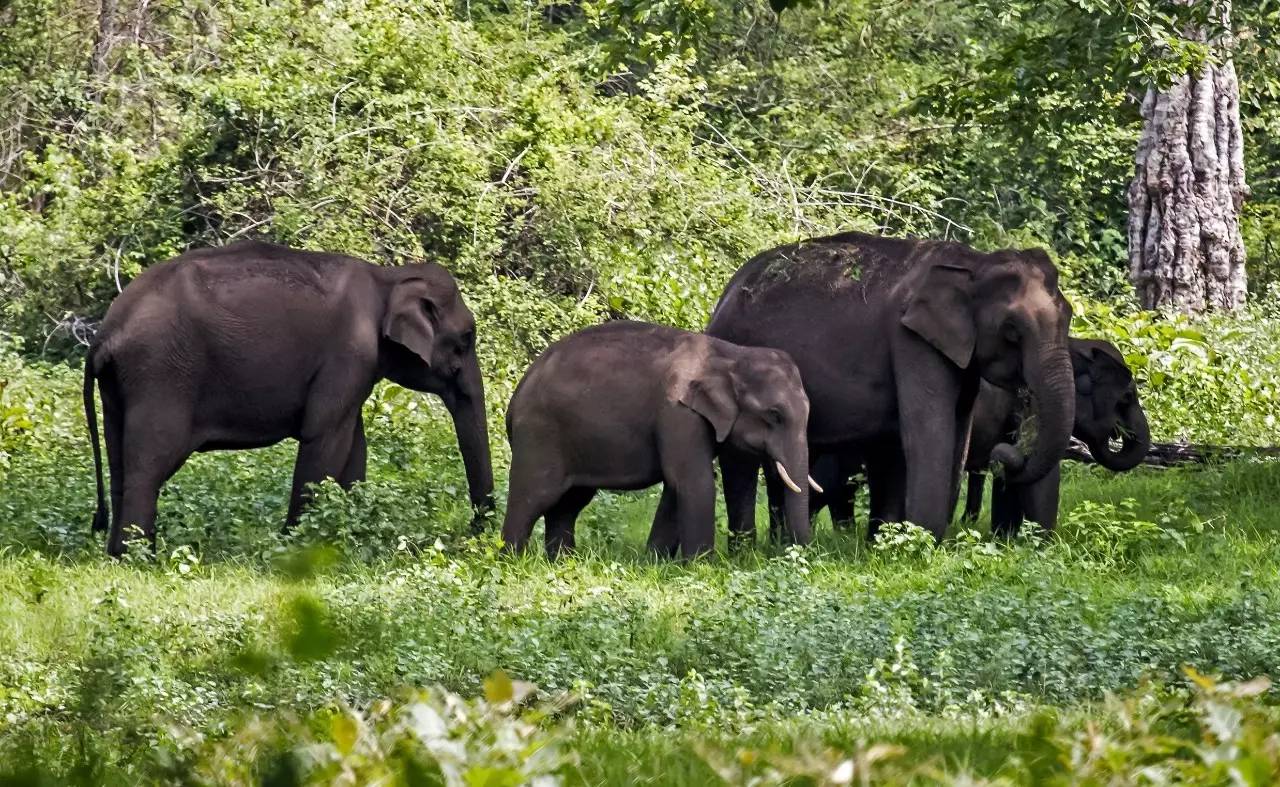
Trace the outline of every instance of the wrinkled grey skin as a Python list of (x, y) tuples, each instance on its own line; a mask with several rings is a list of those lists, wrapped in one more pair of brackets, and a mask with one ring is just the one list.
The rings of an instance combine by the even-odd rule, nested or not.
[[(1139, 465), (1149, 450), (1151, 439), (1146, 417), (1139, 401), (1136, 384), (1119, 351), (1109, 342), (1071, 338), (1069, 342), (1076, 389), (1074, 436), (1086, 443), (1099, 464), (1119, 473)], [(981, 512), (983, 488), (993, 449), (999, 442), (1015, 440), (1019, 425), (1016, 394), (983, 382), (975, 406), (966, 470), (970, 475), (964, 519), (974, 521)], [(993, 493), (992, 532), (1001, 536), (1015, 536), (1024, 518), (1036, 522), (1048, 529), (1055, 528), (1058, 504), (1059, 474), (1054, 470), (1038, 481), (1020, 486), (996, 478)], [(852, 477), (863, 468), (862, 458), (853, 452), (840, 455), (829, 453), (812, 457), (811, 474), (826, 492), (810, 497), (811, 517), (827, 506), (837, 527), (847, 527), (853, 524), (853, 507), (858, 484)]]
[(126, 526), (135, 525), (154, 543), (157, 496), (161, 487), (193, 452), (263, 447), (291, 438), (299, 441), (286, 527), (295, 523), (307, 497), (306, 484), (332, 477), (345, 487), (366, 477), (366, 445), (360, 408), (378, 380), (385, 378), (412, 389), (440, 395), (453, 418), (477, 517), (492, 509), (492, 475), (482, 379), (475, 352), (475, 322), (450, 274), (435, 263), (382, 267), (342, 255), (299, 251), (267, 243), (245, 242), (195, 251), (147, 269), (111, 305), (86, 360), (84, 396), (97, 473), (98, 503), (93, 530), (106, 530), (108, 518), (93, 396), (95, 383), (100, 387), (111, 490), (109, 554), (123, 553)]
[[(772, 347), (786, 351), (799, 367), (810, 402), (809, 441), (815, 453), (852, 451), (869, 460), (874, 513), (879, 521), (913, 521), (942, 538), (955, 505), (973, 405), (981, 380), (1011, 391), (1026, 386), (1032, 393), (1041, 430), (1027, 453), (1004, 443), (991, 452), (1020, 483), (1032, 483), (1053, 470), (1068, 443), (1076, 404), (1066, 337), (1072, 311), (1058, 290), (1056, 269), (1041, 250), (981, 253), (960, 244), (846, 233), (784, 246), (759, 254), (738, 271), (725, 289), (706, 333), (743, 345)], [(724, 450), (720, 459), (731, 533), (753, 535), (757, 459)], [(772, 495), (778, 486), (766, 471)]]
[[(1119, 351), (1108, 342), (1072, 338), (1069, 343), (1076, 385), (1076, 405), (1073, 435), (1085, 443), (1099, 464), (1118, 473), (1139, 465), (1150, 449), (1151, 435), (1132, 374)], [(985, 474), (990, 462), (990, 453), (995, 444), (1012, 439), (1018, 429), (1018, 406), (1013, 393), (983, 386), (976, 408), (967, 469), (970, 474), (964, 518), (971, 521), (980, 515)], [(993, 481), (992, 510), (992, 533), (1003, 536), (1015, 536), (1025, 518), (1051, 530), (1056, 527), (1060, 480), (1057, 470), (1031, 484), (1019, 484), (996, 477)], [(1119, 447), (1112, 447), (1112, 440), (1119, 441)]]
[(551, 558), (573, 548), (575, 519), (599, 489), (636, 490), (662, 481), (663, 490), (648, 544), (658, 555), (673, 556), (678, 548), (686, 560), (714, 549), (714, 460), (718, 450), (728, 448), (781, 464), (800, 489), (786, 494), (786, 520), (796, 542), (809, 542), (808, 496), (801, 486), (807, 483), (809, 452), (805, 434), (809, 405), (796, 367), (784, 352), (742, 347), (699, 334), (647, 323), (617, 321), (579, 331), (551, 345), (529, 368), (513, 396), (507, 412), (507, 431), (512, 450), (508, 505), (502, 534), (507, 550), (525, 550), (536, 520), (545, 516), (546, 550)]

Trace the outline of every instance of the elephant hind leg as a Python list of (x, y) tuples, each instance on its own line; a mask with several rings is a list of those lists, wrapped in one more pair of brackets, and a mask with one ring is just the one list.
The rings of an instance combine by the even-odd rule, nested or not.
[(155, 549), (155, 523), (158, 495), (162, 486), (181, 466), (192, 452), (191, 420), (189, 413), (165, 401), (132, 406), (125, 414), (123, 433), (123, 478), (120, 484), (120, 503), (109, 533), (107, 552), (113, 556), (123, 555), (129, 528), (137, 527)]
[(976, 522), (982, 512), (983, 499), (986, 477), (984, 473), (970, 472), (968, 478), (965, 509), (962, 516), (962, 521), (969, 524)]
[(572, 487), (562, 495), (560, 499), (545, 512), (545, 539), (548, 558), (555, 559), (564, 553), (573, 551), (576, 547), (575, 528), (577, 517), (593, 498), (597, 490), (589, 487)]
[(513, 456), (509, 471), (508, 500), (502, 531), (502, 537), (505, 551), (520, 552), (527, 548), (535, 523), (554, 506), (568, 490), (567, 482), (557, 468), (549, 466), (543, 458), (537, 456), (534, 452), (522, 450), (518, 445), (513, 445)]

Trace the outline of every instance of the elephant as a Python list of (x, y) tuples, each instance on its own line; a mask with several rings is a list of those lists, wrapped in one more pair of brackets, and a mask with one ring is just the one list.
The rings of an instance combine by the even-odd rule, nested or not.
[(475, 345), (475, 321), (450, 273), (435, 263), (382, 266), (339, 254), (303, 251), (258, 241), (245, 241), (221, 247), (194, 250), (143, 271), (111, 304), (86, 358), (83, 394), (97, 477), (97, 506), (92, 529), (106, 530), (108, 517), (94, 399), (95, 382), (100, 389), (111, 496), (108, 554), (119, 556), (125, 549), (125, 527), (136, 525), (154, 546), (158, 490), (194, 452), (265, 447), (291, 437), (299, 442), (285, 527), (292, 527), (309, 498), (308, 484), (332, 477), (345, 488), (366, 477), (366, 444), (361, 408), (376, 382), (385, 378), (408, 388), (439, 395), (453, 418), (477, 523), (491, 510), (493, 485), (483, 383)]
[(808, 494), (792, 479), (808, 480), (806, 429), (809, 405), (797, 368), (784, 351), (740, 346), (700, 334), (642, 322), (619, 320), (584, 329), (555, 342), (534, 361), (515, 390), (505, 420), (512, 452), (508, 504), (502, 532), (507, 551), (524, 551), (537, 519), (546, 517), (545, 544), (549, 558), (575, 548), (575, 520), (599, 489), (634, 490), (664, 483), (647, 546), (661, 556), (690, 559), (711, 551), (714, 545), (715, 454), (726, 445), (752, 456), (770, 458), (791, 492), (786, 501), (786, 520), (796, 543), (809, 542)]
[[(1139, 465), (1151, 447), (1151, 435), (1133, 377), (1118, 349), (1108, 342), (1070, 337), (1069, 344), (1075, 383), (1075, 416), (1072, 434), (1086, 444), (1099, 465), (1120, 473)], [(968, 484), (964, 520), (975, 521), (981, 511), (986, 473), (994, 447), (1000, 442), (1016, 439), (1019, 424), (1017, 395), (983, 381), (976, 401), (966, 465)], [(1050, 531), (1056, 526), (1060, 475), (1055, 469), (1035, 483), (1018, 485), (996, 478), (993, 489), (992, 533), (1002, 536), (1015, 536), (1025, 516)], [(811, 475), (827, 491), (810, 495), (811, 518), (827, 506), (837, 527), (853, 523), (853, 504), (858, 484), (852, 476), (863, 468), (862, 458), (852, 451), (840, 454), (828, 453), (811, 457)], [(1120, 449), (1112, 448), (1112, 440), (1120, 441)]]
[[(1069, 344), (1075, 378), (1076, 402), (1073, 435), (1085, 443), (1098, 464), (1117, 473), (1139, 465), (1152, 446), (1150, 431), (1132, 375), (1118, 349), (1106, 341), (1071, 338)], [(974, 521), (980, 513), (990, 451), (997, 442), (1016, 436), (1019, 426), (1019, 410), (1015, 394), (983, 386), (974, 420), (967, 469), (969, 474), (964, 519)], [(1056, 469), (1032, 484), (1017, 484), (998, 477), (993, 480), (992, 503), (992, 533), (1003, 536), (1016, 535), (1025, 517), (1051, 531), (1056, 526), (1059, 494), (1059, 473)], [(1112, 440), (1120, 440), (1120, 449), (1112, 448)]]
[[(1066, 338), (1072, 310), (1059, 290), (1057, 270), (1043, 250), (1006, 250), (984, 253), (955, 242), (881, 237), (853, 231), (780, 246), (756, 255), (733, 275), (715, 308), (706, 333), (741, 345), (770, 347), (786, 351), (798, 365), (811, 408), (807, 438), (815, 453), (854, 451), (867, 462), (876, 521), (912, 521), (942, 539), (954, 511), (974, 403), (982, 380), (1004, 389), (1029, 388), (1040, 429), (1027, 451), (1004, 442), (991, 450), (1017, 483), (1032, 483), (1052, 471), (1067, 446), (1074, 417), (1074, 386)], [(760, 464), (755, 457), (725, 449), (719, 456), (731, 531), (738, 542), (754, 536), (755, 491)], [(772, 491), (778, 482), (766, 468), (766, 478)]]

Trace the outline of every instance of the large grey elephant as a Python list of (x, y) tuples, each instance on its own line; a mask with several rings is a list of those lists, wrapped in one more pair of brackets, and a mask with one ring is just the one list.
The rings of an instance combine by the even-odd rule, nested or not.
[(789, 488), (785, 516), (795, 542), (807, 543), (810, 535), (807, 506), (808, 450), (805, 434), (809, 405), (795, 364), (781, 351), (738, 346), (700, 334), (640, 322), (616, 321), (579, 331), (553, 344), (531, 365), (513, 395), (507, 414), (507, 429), (512, 451), (508, 504), (502, 535), (508, 550), (524, 550), (537, 520), (545, 516), (546, 549), (551, 558), (574, 546), (575, 519), (599, 489), (638, 490), (662, 481), (663, 489), (648, 544), (653, 551), (669, 557), (678, 549), (686, 559), (712, 550), (714, 541), (714, 461), (717, 450), (728, 448), (769, 461)]
[[(1024, 386), (1031, 391), (1039, 427), (1034, 444), (1025, 452), (1006, 442), (991, 449), (1017, 483), (1032, 483), (1053, 471), (1067, 446), (1074, 417), (1074, 386), (1066, 336), (1072, 312), (1059, 290), (1057, 271), (1044, 252), (1035, 250), (982, 253), (957, 243), (887, 238), (852, 232), (782, 246), (762, 253), (745, 264), (729, 282), (708, 325), (707, 334), (740, 344), (782, 349), (796, 360), (811, 404), (808, 438), (815, 452), (855, 451), (868, 461), (874, 518), (878, 521), (913, 521), (942, 538), (954, 510), (974, 402), (983, 379), (1008, 391)], [(720, 460), (731, 531), (744, 536), (755, 532), (754, 507), (759, 460), (740, 452), (722, 451)]]
[[(1076, 386), (1076, 404), (1073, 434), (1087, 445), (1094, 458), (1104, 467), (1119, 472), (1135, 468), (1150, 450), (1151, 435), (1133, 377), (1118, 349), (1108, 342), (1073, 338), (1069, 341)], [(984, 483), (991, 450), (997, 443), (1011, 439), (1018, 432), (1020, 412), (1013, 392), (983, 387), (973, 425), (969, 458), (965, 466), (969, 474), (965, 518), (974, 521), (981, 511)], [(1025, 518), (1051, 530), (1056, 527), (1060, 484), (1059, 470), (1055, 469), (1038, 481), (1023, 485), (997, 476), (993, 482), (992, 507), (992, 533), (1005, 536), (1015, 535)]]
[(337, 254), (300, 251), (261, 242), (245, 242), (192, 252), (145, 270), (111, 305), (85, 361), (84, 402), (94, 451), (98, 499), (94, 530), (108, 529), (94, 400), (95, 382), (100, 386), (111, 492), (109, 554), (123, 552), (125, 527), (135, 525), (154, 543), (157, 496), (162, 485), (194, 451), (264, 447), (292, 437), (299, 442), (286, 527), (294, 523), (307, 499), (306, 484), (332, 477), (345, 487), (365, 477), (367, 451), (360, 408), (378, 380), (385, 378), (412, 389), (440, 395), (453, 418), (477, 517), (492, 508), (492, 479), (482, 378), (475, 350), (475, 321), (450, 273), (434, 263), (384, 267)]
[[(1133, 376), (1119, 351), (1106, 341), (1071, 338), (1069, 344), (1075, 381), (1075, 417), (1072, 435), (1086, 443), (1098, 463), (1113, 471), (1125, 471), (1139, 465), (1151, 447), (1150, 432)], [(965, 468), (969, 478), (964, 519), (974, 521), (981, 512), (986, 474), (995, 445), (1015, 440), (1020, 416), (1016, 393), (983, 382), (975, 405), (970, 442)], [(998, 535), (1014, 536), (1025, 518), (1052, 530), (1056, 525), (1060, 479), (1057, 468), (1031, 484), (1018, 484), (996, 477), (993, 488), (992, 532)], [(826, 506), (836, 527), (852, 526), (854, 502), (859, 484), (854, 475), (864, 469), (861, 456), (852, 451), (841, 454), (829, 453), (811, 456), (811, 474), (825, 491), (810, 495), (810, 513), (812, 518)]]

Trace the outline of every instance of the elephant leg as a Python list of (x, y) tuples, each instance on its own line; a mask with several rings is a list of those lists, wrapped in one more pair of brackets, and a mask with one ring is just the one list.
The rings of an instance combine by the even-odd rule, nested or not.
[(350, 456), (355, 430), (355, 415), (341, 422), (331, 430), (300, 441), (294, 468), (289, 508), (284, 527), (286, 532), (296, 524), (302, 510), (312, 497), (307, 485), (329, 478), (339, 479)]
[(715, 492), (714, 475), (709, 464), (702, 472), (693, 474), (677, 482), (676, 489), (677, 529), (679, 536), (682, 559), (687, 560), (712, 552), (714, 548), (715, 524), (714, 498)]
[(683, 559), (688, 560), (713, 550), (715, 533), (715, 482), (713, 468), (714, 457), (709, 429), (704, 425), (700, 427), (708, 439), (696, 441), (689, 439), (678, 441), (666, 441), (661, 456), (664, 492), (670, 491), (674, 498), (676, 530)]
[(761, 463), (758, 457), (723, 445), (719, 457), (729, 530), (729, 547), (732, 552), (754, 543), (756, 535), (755, 509), (756, 505), (757, 485)]
[(1039, 481), (1018, 488), (1022, 510), (1028, 520), (1036, 522), (1047, 531), (1053, 531), (1056, 527), (1060, 490), (1060, 467), (1056, 467)]
[(851, 457), (843, 456), (838, 461), (839, 470), (834, 489), (826, 491), (827, 502), (834, 528), (842, 530), (851, 530), (856, 526), (855, 515), (855, 508), (858, 485), (852, 476), (860, 469), (861, 463)]
[(984, 473), (969, 472), (968, 478), (965, 509), (962, 517), (963, 521), (969, 524), (975, 523), (981, 514), (986, 477)]
[(991, 531), (993, 535), (1003, 538), (1009, 538), (1017, 534), (1023, 521), (1023, 513), (1020, 489), (1003, 478), (995, 476), (992, 483), (992, 500)]
[[(677, 499), (673, 489), (665, 484), (655, 514), (648, 541), (648, 549), (656, 555), (667, 558), (674, 558), (680, 545), (678, 528), (677, 509)], [(730, 546), (734, 543), (732, 530), (730, 536)]]
[(508, 500), (502, 531), (502, 537), (505, 551), (522, 552), (527, 546), (536, 522), (567, 492), (567, 483), (557, 464), (547, 462), (537, 451), (535, 442), (535, 448), (524, 448), (520, 445), (513, 446), (513, 456), (509, 471)]
[(903, 522), (906, 518), (905, 502), (907, 472), (903, 452), (895, 439), (889, 439), (869, 453), (866, 468), (868, 481), (870, 514), (867, 537), (869, 541), (874, 541), (882, 524), (890, 522)]
[(575, 527), (577, 518), (581, 512), (591, 501), (597, 490), (589, 487), (572, 487), (562, 495), (560, 499), (545, 512), (545, 545), (548, 558), (554, 560), (562, 554), (574, 551), (576, 546), (575, 535)]
[(953, 490), (959, 470), (955, 462), (955, 447), (957, 426), (950, 414), (950, 408), (939, 408), (948, 411), (941, 417), (918, 411), (904, 415), (904, 449), (907, 470), (906, 485), (906, 519), (930, 531), (939, 542), (944, 537), (954, 509)]
[(770, 543), (777, 544), (783, 543), (786, 530), (785, 521), (785, 497), (789, 492), (783, 484), (775, 468), (766, 464), (764, 468), (768, 517), (768, 535)]
[(120, 503), (108, 537), (107, 552), (114, 557), (123, 554), (129, 528), (137, 526), (155, 549), (155, 523), (158, 495), (163, 484), (179, 469), (191, 452), (191, 418), (187, 411), (173, 409), (172, 405), (164, 402), (138, 404), (128, 410), (124, 418), (122, 463), (124, 472), (120, 488)]
[(366, 479), (367, 465), (367, 443), (363, 423), (363, 417), (361, 413), (356, 419), (349, 451), (341, 473), (337, 476), (337, 481), (343, 489), (350, 489), (356, 482), (362, 482)]

